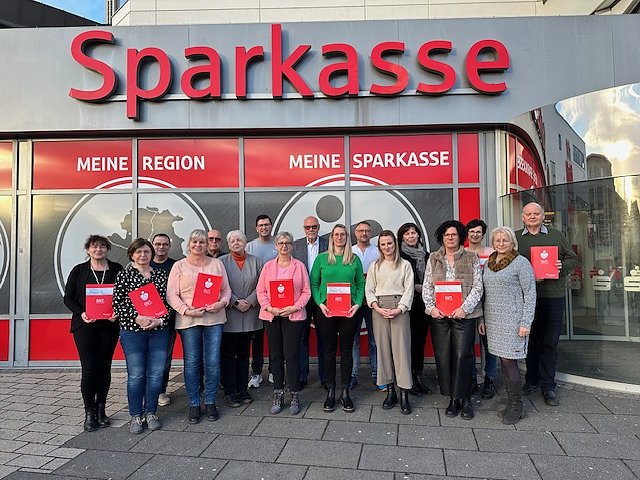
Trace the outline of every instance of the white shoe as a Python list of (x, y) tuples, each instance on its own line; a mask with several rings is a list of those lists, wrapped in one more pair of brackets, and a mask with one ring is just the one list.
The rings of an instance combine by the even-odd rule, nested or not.
[(274, 378), (272, 373), (269, 373), (268, 379), (269, 383), (273, 384), (274, 382)]
[(263, 380), (262, 376), (260, 375), (255, 374), (251, 376), (251, 378), (248, 383), (248, 388), (257, 388), (259, 387)]
[(160, 393), (158, 399), (158, 405), (161, 406), (166, 406), (170, 404), (171, 404), (171, 398), (165, 393)]

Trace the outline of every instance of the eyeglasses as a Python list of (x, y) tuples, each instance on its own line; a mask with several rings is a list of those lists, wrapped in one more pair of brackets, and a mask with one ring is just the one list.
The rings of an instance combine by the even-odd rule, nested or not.
[(358, 233), (370, 233), (373, 231), (370, 229), (359, 229), (354, 232)]
[(171, 245), (168, 243), (153, 243), (154, 247), (167, 247)]
[(315, 230), (319, 229), (319, 225), (305, 225), (304, 228), (306, 230)]
[(277, 242), (277, 246), (288, 246), (292, 245), (292, 242)]
[(446, 233), (442, 236), (447, 237), (458, 237), (458, 234), (456, 233)]
[(208, 241), (215, 242), (221, 242), (222, 240), (222, 238), (216, 237), (208, 237)]
[(257, 224), (257, 228), (271, 227), (271, 223), (265, 223), (263, 224)]

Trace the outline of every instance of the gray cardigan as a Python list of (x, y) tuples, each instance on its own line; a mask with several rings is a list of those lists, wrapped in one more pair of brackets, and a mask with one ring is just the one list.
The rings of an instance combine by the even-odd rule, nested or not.
[[(223, 332), (230, 333), (248, 332), (263, 329), (263, 322), (258, 318), (259, 310), (259, 305), (257, 299), (256, 288), (262, 267), (261, 261), (253, 255), (247, 254), (244, 263), (242, 270), (240, 270), (231, 253), (220, 258), (226, 270), (230, 286), (232, 292), (231, 299), (226, 311), (227, 317), (227, 321), (224, 325)], [(246, 312), (241, 312), (234, 307), (235, 302), (240, 299), (244, 299), (250, 302), (254, 306)]]

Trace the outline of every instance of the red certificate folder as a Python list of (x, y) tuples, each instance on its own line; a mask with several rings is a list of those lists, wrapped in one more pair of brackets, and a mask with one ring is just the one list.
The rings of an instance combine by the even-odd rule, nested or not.
[(113, 317), (113, 308), (112, 304), (113, 288), (113, 284), (86, 284), (85, 311), (89, 319), (94, 320), (108, 319)]
[(222, 282), (222, 277), (220, 276), (209, 274), (199, 273), (197, 279), (193, 298), (192, 307), (199, 308), (216, 303), (218, 301)]
[(534, 275), (536, 280), (553, 279), (559, 279), (559, 271), (556, 266), (556, 262), (558, 259), (558, 246), (531, 246), (530, 251), (531, 263), (534, 270)]
[(278, 280), (270, 281), (270, 294), (271, 306), (277, 308), (282, 308), (292, 306), (294, 303), (293, 279), (284, 279), (282, 280)]
[(462, 286), (460, 281), (443, 281), (434, 283), (435, 291), (435, 299), (436, 307), (447, 317), (451, 317), (454, 310), (461, 306), (463, 302), (462, 295)]
[(330, 312), (331, 316), (345, 316), (348, 314), (351, 307), (351, 287), (350, 283), (327, 283), (327, 307)]
[(159, 318), (167, 314), (167, 310), (161, 297), (154, 283), (150, 283), (132, 291), (128, 294), (135, 308), (139, 315), (144, 316)]

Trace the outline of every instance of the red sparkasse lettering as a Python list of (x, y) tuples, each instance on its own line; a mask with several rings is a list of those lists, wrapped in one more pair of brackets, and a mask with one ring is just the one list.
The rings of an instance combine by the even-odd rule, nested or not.
[(297, 91), (304, 97), (312, 99), (314, 95), (311, 89), (295, 69), (295, 65), (302, 59), (311, 48), (311, 45), (299, 45), (283, 62), (282, 57), (282, 29), (280, 24), (272, 24), (272, 95), (276, 98), (282, 98), (283, 94), (283, 80), (286, 78)]
[(417, 91), (422, 93), (434, 95), (445, 93), (455, 86), (456, 77), (456, 73), (453, 67), (445, 63), (432, 59), (429, 54), (449, 54), (452, 50), (452, 42), (445, 40), (435, 40), (424, 43), (419, 49), (418, 54), (418, 64), (427, 72), (440, 76), (442, 79), (441, 83), (433, 84), (419, 83), (417, 86)]
[(85, 48), (89, 45), (96, 43), (102, 43), (115, 44), (114, 35), (110, 32), (95, 30), (90, 30), (79, 34), (73, 40), (71, 44), (71, 55), (76, 62), (88, 69), (94, 71), (102, 76), (104, 80), (102, 86), (96, 90), (83, 90), (71, 88), (68, 94), (73, 98), (85, 101), (99, 101), (104, 100), (112, 95), (115, 91), (117, 87), (117, 77), (115, 72), (108, 64), (88, 56), (85, 52)]
[[(351, 45), (344, 43), (333, 43), (322, 46), (322, 54), (325, 58), (329, 58), (337, 56), (344, 56), (347, 61), (334, 63), (323, 68), (319, 75), (319, 89), (326, 95), (330, 97), (338, 97), (347, 94), (351, 96), (357, 96), (359, 92), (358, 63), (358, 55), (356, 49)], [(347, 80), (345, 85), (338, 87), (332, 86), (330, 82), (332, 76), (337, 76), (346, 74)]]
[(394, 84), (386, 86), (372, 84), (370, 88), (370, 93), (378, 95), (395, 95), (400, 93), (407, 87), (409, 80), (408, 73), (405, 68), (395, 63), (384, 60), (384, 56), (395, 54), (400, 55), (404, 55), (405, 46), (404, 42), (383, 42), (376, 45), (371, 52), (371, 62), (373, 67), (383, 74), (395, 77), (396, 81)]
[[(480, 72), (501, 72), (505, 71), (509, 68), (510, 64), (509, 54), (504, 44), (496, 40), (489, 39), (485, 39), (477, 42), (470, 48), (465, 61), (465, 66), (467, 77), (472, 87), (479, 92), (489, 94), (498, 94), (506, 91), (507, 87), (506, 82), (494, 83), (488, 83), (483, 81), (480, 76)], [(485, 52), (494, 53), (495, 60), (485, 61), (478, 60), (478, 55)]]
[[(127, 117), (131, 119), (137, 119), (139, 115), (139, 110), (138, 99), (155, 100), (159, 99), (167, 93), (171, 85), (172, 80), (171, 65), (170, 59), (164, 51), (155, 47), (148, 47), (139, 51), (136, 49), (127, 49), (127, 70), (126, 103)], [(149, 61), (154, 61), (158, 63), (159, 67), (159, 76), (157, 84), (154, 88), (147, 90), (140, 87), (138, 75), (142, 64)]]
[(250, 63), (260, 61), (264, 58), (264, 48), (261, 46), (256, 46), (252, 47), (248, 50), (244, 47), (237, 46), (235, 49), (235, 56), (236, 60), (235, 71), (236, 91), (235, 94), (237, 98), (246, 98), (247, 94), (247, 74)]
[[(220, 57), (217, 51), (211, 47), (203, 46), (190, 47), (185, 49), (185, 58), (197, 60), (202, 59), (207, 59), (209, 63), (190, 67), (184, 72), (181, 78), (181, 89), (188, 97), (196, 99), (220, 98), (221, 94), (221, 72)], [(197, 89), (193, 87), (193, 82), (200, 78), (209, 78), (209, 87), (202, 89)]]

